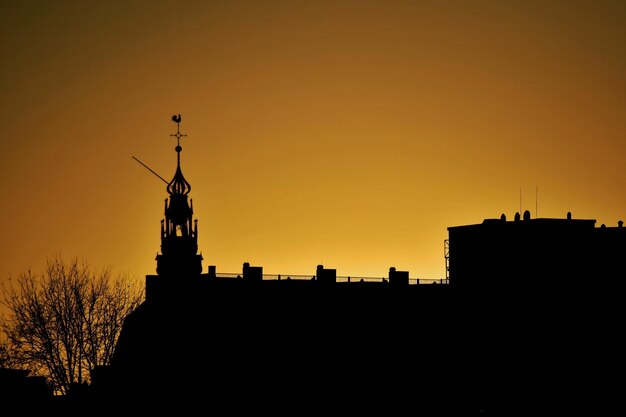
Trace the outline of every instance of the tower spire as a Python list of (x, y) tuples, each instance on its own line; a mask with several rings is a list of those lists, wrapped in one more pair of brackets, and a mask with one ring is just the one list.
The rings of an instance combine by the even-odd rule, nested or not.
[(175, 149), (177, 153), (177, 167), (173, 178), (167, 185), (168, 198), (165, 204), (165, 218), (162, 222), (161, 229), (161, 254), (157, 255), (157, 275), (173, 276), (171, 275), (186, 276), (200, 274), (202, 269), (202, 256), (197, 253), (197, 224), (193, 219), (193, 205), (188, 195), (192, 187), (183, 175), (180, 160), (180, 154), (182, 150), (180, 139), (188, 135), (180, 133), (181, 114), (172, 116), (172, 121), (177, 124), (177, 133), (169, 135), (176, 138), (177, 142)]

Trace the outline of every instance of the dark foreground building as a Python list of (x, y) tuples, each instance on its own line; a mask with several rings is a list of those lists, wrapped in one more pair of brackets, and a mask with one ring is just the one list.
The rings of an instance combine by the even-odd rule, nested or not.
[[(161, 225), (161, 252), (157, 257), (157, 275), (146, 276), (146, 301), (127, 317), (111, 365), (93, 370), (90, 400), (98, 409), (158, 411), (173, 405), (177, 411), (198, 410), (203, 414), (265, 413), (287, 415), (318, 413), (331, 414), (492, 415), (555, 413), (586, 407), (594, 411), (614, 402), (615, 394), (599, 373), (615, 366), (617, 311), (622, 304), (618, 286), (587, 289), (586, 280), (607, 282), (601, 268), (590, 272), (601, 251), (596, 245), (608, 245), (621, 266), (624, 252), (622, 231), (608, 230), (614, 240), (598, 243), (602, 232), (594, 228), (593, 221), (528, 219), (512, 222), (501, 220), (449, 229), (449, 285), (411, 283), (407, 272), (391, 269), (388, 278), (375, 282), (338, 279), (335, 270), (319, 266), (311, 277), (264, 277), (261, 268), (245, 264), (240, 276), (226, 278), (210, 266), (204, 274), (197, 243), (198, 231), (189, 194), (191, 187), (181, 172), (179, 144), (176, 148), (178, 161), (176, 172), (167, 189), (165, 217)], [(568, 262), (553, 259), (543, 274), (535, 269), (554, 252), (553, 240), (562, 245), (555, 254)], [(610, 266), (612, 284), (624, 270)], [(588, 259), (583, 265), (568, 263)]]
[[(441, 409), (446, 403), (435, 401), (437, 394), (442, 400), (452, 389), (463, 392), (468, 384), (455, 381), (459, 388), (451, 388), (446, 369), (452, 367), (450, 341), (463, 336), (461, 331), (451, 331), (458, 321), (445, 305), (452, 301), (447, 285), (419, 285), (405, 272), (390, 268), (388, 277), (374, 281), (337, 277), (336, 270), (319, 266), (308, 276), (264, 277), (262, 269), (246, 263), (238, 276), (219, 275), (212, 265), (204, 272), (197, 244), (198, 226), (193, 217), (193, 205), (188, 196), (192, 187), (182, 174), (180, 159), (182, 147), (176, 146), (177, 164), (175, 175), (168, 185), (164, 219), (161, 224), (161, 250), (157, 257), (157, 275), (146, 276), (146, 301), (126, 318), (111, 365), (93, 370), (91, 395), (96, 402), (103, 405), (121, 402), (143, 408), (161, 407), (166, 404), (210, 410), (248, 411), (287, 414), (313, 412), (329, 412), (339, 407), (350, 413), (380, 407), (388, 410), (407, 401), (423, 409), (429, 402)], [(436, 335), (441, 328), (447, 334), (445, 340)], [(468, 361), (452, 361), (461, 366)]]
[(469, 337), (457, 349), (471, 352), (472, 360), (480, 363), (471, 379), (479, 398), (485, 393), (482, 405), (494, 415), (518, 414), (521, 410), (528, 415), (561, 415), (573, 412), (594, 415), (618, 412), (623, 413), (626, 406), (620, 386), (610, 376), (624, 372), (623, 357), (626, 347), (621, 334), (624, 327), (624, 303), (626, 272), (626, 231), (621, 220), (617, 222), (617, 227), (596, 226), (594, 219), (574, 219), (569, 212), (565, 218), (532, 218), (527, 210), (522, 217), (518, 213), (508, 222), (504, 214), (498, 219), (486, 219), (480, 224), (448, 227), (449, 238), (446, 242), (446, 271), (450, 289), (460, 302), (452, 307), (455, 316), (465, 318), (472, 327), (466, 330)]
[(513, 221), (508, 221), (503, 213), (500, 219), (486, 219), (480, 224), (452, 227), (448, 228), (447, 254), (448, 278), (451, 285), (471, 290), (491, 291), (497, 288), (504, 289), (508, 287), (541, 291), (541, 288), (555, 288), (562, 290), (579, 287), (593, 287), (613, 285), (626, 278), (626, 231), (621, 220), (617, 223), (617, 227), (595, 227), (596, 220), (573, 219), (570, 212), (564, 219), (546, 218), (532, 219), (527, 210), (522, 220), (517, 212)]
[(32, 411), (30, 407), (49, 405), (52, 399), (52, 391), (48, 386), (44, 377), (30, 376), (30, 371), (26, 370), (8, 368), (0, 367), (0, 398), (5, 398), (6, 400), (0, 402), (0, 404), (5, 405), (20, 403), (26, 406), (25, 412)]

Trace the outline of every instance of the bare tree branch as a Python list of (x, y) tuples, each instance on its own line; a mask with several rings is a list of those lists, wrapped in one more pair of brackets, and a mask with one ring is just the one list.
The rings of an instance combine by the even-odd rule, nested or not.
[(110, 268), (94, 273), (87, 263), (75, 259), (65, 263), (59, 255), (48, 261), (46, 271), (39, 277), (28, 271), (20, 275), (15, 283), (11, 280), (9, 285), (2, 288), (3, 304), (7, 306), (10, 314), (0, 319), (0, 329), (5, 335), (5, 341), (0, 344), (0, 361), (15, 367), (26, 367), (37, 375), (46, 376), (55, 391), (66, 394), (74, 383), (89, 382), (89, 371), (98, 365), (105, 365), (110, 362), (125, 317), (140, 304), (143, 298), (143, 290), (137, 285), (132, 285), (127, 276), (119, 275), (114, 278)]

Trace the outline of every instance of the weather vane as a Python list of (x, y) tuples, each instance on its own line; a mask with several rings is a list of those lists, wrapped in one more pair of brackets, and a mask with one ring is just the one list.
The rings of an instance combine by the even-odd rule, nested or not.
[(177, 146), (175, 150), (180, 153), (182, 149), (180, 145), (180, 139), (187, 136), (186, 134), (182, 134), (180, 133), (180, 129), (181, 115), (179, 114), (177, 115), (173, 115), (171, 120), (177, 124), (177, 130), (176, 134), (170, 134), (170, 136), (175, 137), (176, 137), (177, 141)]

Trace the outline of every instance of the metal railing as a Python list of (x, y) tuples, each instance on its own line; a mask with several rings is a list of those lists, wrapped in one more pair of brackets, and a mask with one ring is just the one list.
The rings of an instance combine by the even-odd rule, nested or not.
[[(316, 280), (315, 275), (274, 274), (262, 274), (262, 280), (265, 281), (295, 280), (304, 281)], [(386, 277), (344, 276), (336, 276), (336, 282), (341, 283), (351, 283), (368, 282), (387, 283), (390, 279)], [(426, 284), (448, 284), (448, 279), (416, 278), (409, 278), (409, 285)], [(230, 278), (232, 279), (243, 278), (243, 273), (226, 273), (216, 272), (216, 278)]]

